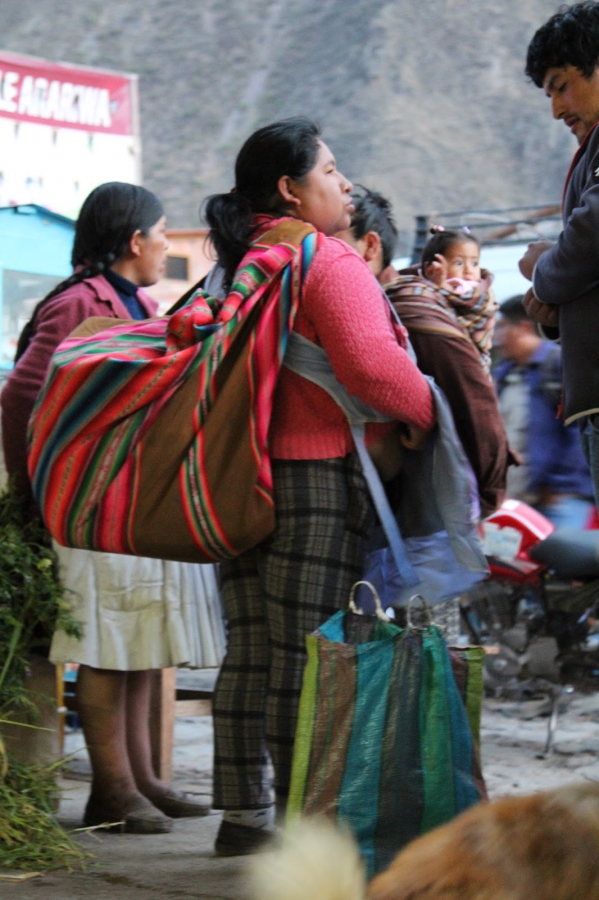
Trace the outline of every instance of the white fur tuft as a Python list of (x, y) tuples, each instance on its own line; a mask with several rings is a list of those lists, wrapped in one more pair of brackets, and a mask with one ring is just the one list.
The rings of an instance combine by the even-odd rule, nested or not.
[(282, 847), (252, 860), (250, 874), (252, 900), (364, 900), (366, 888), (364, 868), (354, 841), (347, 831), (342, 831), (325, 818), (299, 820), (285, 829)]

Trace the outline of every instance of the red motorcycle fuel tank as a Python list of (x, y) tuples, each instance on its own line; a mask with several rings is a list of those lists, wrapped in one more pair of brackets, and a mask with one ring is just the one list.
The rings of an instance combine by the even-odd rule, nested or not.
[(519, 583), (536, 581), (546, 567), (531, 559), (528, 552), (534, 546), (547, 537), (555, 530), (555, 526), (541, 514), (524, 502), (510, 499), (506, 499), (494, 513), (482, 521), (479, 527), (484, 550), (493, 577)]

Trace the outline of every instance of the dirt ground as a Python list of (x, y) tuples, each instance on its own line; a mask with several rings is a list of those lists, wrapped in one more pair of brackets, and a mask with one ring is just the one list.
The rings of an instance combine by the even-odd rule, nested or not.
[(486, 699), (484, 703), (481, 738), (484, 773), (491, 798), (507, 794), (520, 794), (543, 790), (574, 781), (599, 781), (599, 693), (585, 694), (575, 692), (569, 701), (567, 708), (558, 715), (552, 751), (545, 753), (548, 733), (550, 701), (542, 699), (519, 702)]
[[(0, 882), (0, 900), (137, 900), (209, 900), (246, 900), (245, 859), (220, 859), (213, 856), (212, 846), (221, 816), (216, 813), (203, 819), (178, 820), (171, 834), (154, 836), (105, 835), (97, 833), (80, 835), (81, 844), (94, 856), (86, 872), (55, 872), (18, 884)], [(545, 754), (551, 701), (548, 695), (522, 701), (489, 698), (484, 702), (481, 737), (484, 771), (491, 797), (531, 792), (574, 781), (599, 781), (599, 693), (575, 692), (565, 698), (563, 711), (559, 713), (552, 751)], [(177, 719), (174, 767), (174, 780), (177, 785), (199, 793), (210, 793), (212, 726), (211, 718)], [(75, 757), (64, 777), (60, 817), (69, 828), (79, 824), (88, 789), (89, 766), (83, 750)], [(75, 732), (68, 737), (70, 751), (82, 745), (80, 732)]]

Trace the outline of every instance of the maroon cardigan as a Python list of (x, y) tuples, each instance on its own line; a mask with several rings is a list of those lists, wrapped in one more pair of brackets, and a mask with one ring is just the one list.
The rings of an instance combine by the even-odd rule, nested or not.
[[(74, 285), (52, 299), (42, 307), (36, 317), (34, 333), (30, 344), (9, 376), (0, 396), (2, 419), (2, 441), (7, 473), (14, 478), (18, 490), (30, 492), (27, 470), (26, 435), (28, 423), (35, 401), (43, 384), (50, 360), (57, 346), (78, 326), (87, 318), (95, 316), (130, 319), (130, 314), (115, 290), (103, 276), (99, 275)], [(156, 315), (157, 303), (147, 294), (140, 289), (137, 294), (141, 305), (148, 316)]]

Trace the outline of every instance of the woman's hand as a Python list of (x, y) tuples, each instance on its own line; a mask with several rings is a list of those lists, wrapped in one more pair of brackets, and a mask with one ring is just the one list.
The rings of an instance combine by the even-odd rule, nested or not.
[(403, 423), (400, 434), (400, 441), (403, 447), (412, 450), (419, 450), (423, 449), (427, 442), (430, 431)]
[(544, 303), (539, 300), (534, 293), (534, 289), (530, 288), (525, 295), (522, 302), (527, 315), (536, 322), (546, 327), (554, 328), (559, 326), (559, 309), (557, 305)]
[(508, 466), (514, 466), (518, 467), (524, 465), (524, 457), (517, 451), (509, 447), (508, 450)]
[(540, 240), (533, 243), (529, 244), (526, 252), (523, 257), (519, 260), (518, 266), (521, 273), (527, 280), (532, 281), (532, 277), (535, 266), (539, 258), (553, 246), (554, 242), (547, 240)]

